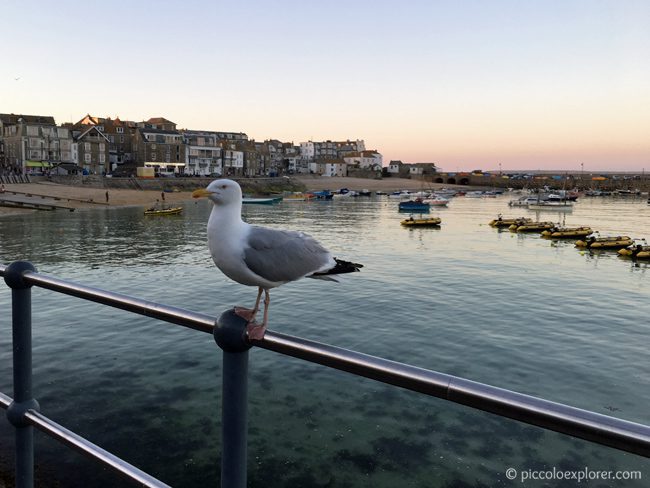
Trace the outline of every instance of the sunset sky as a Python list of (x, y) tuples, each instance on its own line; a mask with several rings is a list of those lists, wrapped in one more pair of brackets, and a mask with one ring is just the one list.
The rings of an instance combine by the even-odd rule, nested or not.
[(138, 121), (161, 116), (176, 122), (180, 128), (244, 132), (251, 138), (288, 141), (364, 139), (367, 148), (381, 151), (385, 161), (434, 162), (445, 171), (481, 169), (556, 169), (589, 171), (650, 169), (650, 0), (584, 1), (318, 1), (126, 1), (98, 2), (28, 0), (2, 3), (3, 48), (0, 69), (0, 113), (53, 115), (58, 123), (80, 120), (85, 114)]

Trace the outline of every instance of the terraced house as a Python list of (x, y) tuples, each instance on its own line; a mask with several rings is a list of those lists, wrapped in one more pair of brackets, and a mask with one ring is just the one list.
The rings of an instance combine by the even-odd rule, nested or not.
[(0, 114), (1, 134), (3, 141), (3, 148), (2, 163), (3, 171), (12, 171), (19, 174), (26, 174), (45, 173), (61, 163), (73, 163), (72, 146), (72, 134), (68, 128), (57, 127), (52, 116), (41, 116), (6, 114)]
[(96, 117), (89, 114), (75, 124), (75, 127), (88, 126), (96, 126), (100, 132), (106, 135), (109, 141), (109, 169), (106, 171), (112, 171), (123, 164), (133, 162), (133, 158), (132, 141), (136, 126), (136, 123), (132, 121), (123, 121), (118, 117), (114, 118), (116, 119)]
[(190, 175), (205, 176), (219, 176), (223, 174), (223, 163), (221, 155), (222, 149), (218, 142), (219, 141), (217, 132), (188, 130), (184, 130), (183, 133), (187, 147), (187, 164), (185, 168), (185, 173)]
[(133, 142), (133, 150), (135, 162), (138, 166), (150, 167), (154, 168), (157, 175), (164, 176), (169, 176), (181, 173), (184, 173), (186, 164), (186, 150), (187, 146), (183, 140), (183, 136), (178, 130), (161, 129), (146, 127), (136, 127)]
[(73, 129), (73, 135), (74, 141), (72, 148), (74, 162), (83, 169), (83, 174), (103, 175), (110, 171), (109, 160), (109, 138), (96, 126), (81, 126), (81, 128)]

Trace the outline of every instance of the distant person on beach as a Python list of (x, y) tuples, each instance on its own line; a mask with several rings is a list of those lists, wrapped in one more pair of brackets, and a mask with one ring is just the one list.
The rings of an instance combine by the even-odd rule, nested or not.
[(160, 193), (162, 194), (161, 195), (162, 201), (165, 201), (165, 195), (164, 191)]
[(107, 190), (105, 195), (106, 201), (107, 204), (109, 201), (109, 193)]
[(0, 193), (4, 193), (5, 192), (5, 188), (4, 184), (0, 184)]

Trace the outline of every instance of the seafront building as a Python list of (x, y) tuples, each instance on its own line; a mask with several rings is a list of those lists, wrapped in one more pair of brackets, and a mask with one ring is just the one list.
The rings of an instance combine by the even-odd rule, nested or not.
[(0, 173), (27, 174), (109, 174), (135, 176), (139, 167), (153, 169), (156, 176), (271, 176), (300, 173), (334, 176), (360, 175), (374, 175), (382, 170), (382, 156), (377, 150), (367, 150), (363, 140), (326, 141), (308, 141), (297, 144), (271, 139), (260, 142), (249, 139), (245, 133), (178, 129), (177, 124), (163, 117), (156, 117), (140, 122), (87, 114), (77, 122), (57, 125), (52, 116), (0, 114)]

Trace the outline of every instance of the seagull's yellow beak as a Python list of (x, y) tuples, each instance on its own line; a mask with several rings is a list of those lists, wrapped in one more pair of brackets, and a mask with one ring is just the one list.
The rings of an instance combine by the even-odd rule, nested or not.
[(192, 198), (197, 198), (208, 197), (213, 193), (205, 189), (196, 189), (192, 194)]

